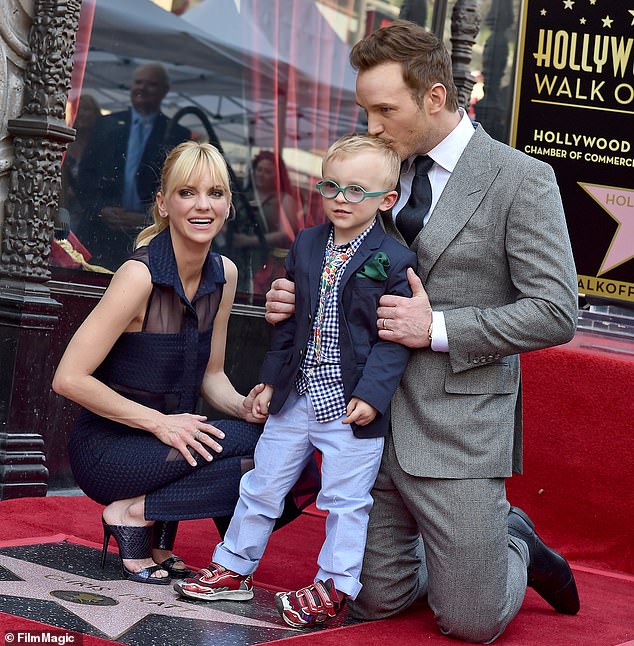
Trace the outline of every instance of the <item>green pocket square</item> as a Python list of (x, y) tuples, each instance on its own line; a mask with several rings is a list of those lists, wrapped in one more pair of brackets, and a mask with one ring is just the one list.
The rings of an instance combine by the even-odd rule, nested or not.
[(372, 259), (367, 262), (356, 274), (357, 277), (362, 278), (368, 278), (379, 281), (387, 279), (387, 270), (390, 265), (390, 258), (383, 252), (379, 252), (374, 255)]

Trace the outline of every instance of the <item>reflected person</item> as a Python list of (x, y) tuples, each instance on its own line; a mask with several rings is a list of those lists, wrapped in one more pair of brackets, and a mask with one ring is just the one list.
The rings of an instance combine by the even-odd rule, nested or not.
[(83, 157), (78, 174), (80, 197), (85, 214), (78, 227), (77, 235), (93, 256), (91, 262), (115, 271), (132, 251), (135, 236), (146, 223), (148, 211), (158, 187), (162, 164), (168, 151), (179, 143), (190, 138), (191, 134), (186, 128), (176, 125), (168, 129), (170, 120), (161, 110), (161, 104), (169, 89), (169, 80), (165, 67), (153, 63), (140, 66), (134, 73), (130, 90), (131, 105), (129, 109), (109, 115), (102, 120)]

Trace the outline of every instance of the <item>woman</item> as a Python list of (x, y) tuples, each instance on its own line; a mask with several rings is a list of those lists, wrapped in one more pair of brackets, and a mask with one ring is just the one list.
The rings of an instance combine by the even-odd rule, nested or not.
[[(254, 194), (254, 206), (259, 214), (259, 222), (267, 246), (263, 254), (254, 253), (253, 270), (253, 293), (260, 296), (266, 294), (273, 279), (285, 276), (284, 262), (290, 247), (300, 227), (301, 211), (297, 201), (292, 194), (293, 190), (287, 169), (282, 159), (278, 159), (271, 151), (261, 151), (252, 160), (252, 171)], [(254, 249), (261, 246), (262, 242), (255, 233), (234, 233), (233, 238), (233, 247), (240, 249)]]
[[(262, 386), (258, 385), (245, 397), (235, 390), (224, 372), (225, 342), (237, 277), (236, 267), (230, 260), (210, 251), (212, 241), (222, 228), (231, 210), (231, 193), (226, 163), (215, 147), (190, 141), (178, 145), (167, 157), (153, 211), (154, 223), (139, 234), (136, 253), (118, 269), (103, 297), (73, 337), (54, 376), (53, 389), (83, 407), (70, 441), (70, 461), (77, 483), (89, 497), (106, 506), (103, 512), (104, 540), (103, 566), (110, 534), (117, 540), (125, 578), (146, 583), (167, 584), (170, 577), (189, 574), (181, 560), (171, 554), (177, 523), (156, 522), (192, 518), (230, 516), (237, 500), (239, 479), (250, 463), (261, 426), (252, 423), (251, 402)], [(200, 395), (215, 409), (241, 420), (210, 424), (194, 411)]]

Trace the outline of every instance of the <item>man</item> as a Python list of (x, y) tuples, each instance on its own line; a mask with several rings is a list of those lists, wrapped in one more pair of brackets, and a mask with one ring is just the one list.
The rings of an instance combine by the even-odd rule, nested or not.
[(166, 155), (175, 145), (190, 138), (190, 131), (176, 124), (168, 130), (169, 118), (160, 111), (161, 104), (169, 89), (169, 79), (164, 68), (157, 64), (147, 64), (138, 68), (133, 75), (130, 92), (131, 108), (105, 117), (101, 122), (82, 159), (78, 175), (81, 200), (86, 214), (78, 227), (77, 236), (93, 255), (91, 262), (115, 271), (131, 252), (136, 234), (146, 223), (146, 214), (157, 190), (162, 165)]
[[(519, 353), (567, 342), (574, 334), (577, 312), (576, 276), (562, 205), (552, 168), (490, 138), (480, 125), (475, 127), (458, 104), (449, 55), (439, 39), (413, 23), (398, 21), (365, 37), (351, 52), (351, 64), (358, 70), (357, 101), (367, 114), (369, 132), (390, 142), (403, 159), (399, 202), (383, 221), (386, 231), (418, 252), (418, 277), (410, 270), (413, 298), (382, 297), (377, 322), (380, 337), (414, 348), (408, 366), (392, 404), (392, 435), (386, 442), (382, 465), (375, 485), (359, 597), (350, 605), (352, 616), (362, 619), (386, 618), (400, 612), (425, 593), (442, 633), (469, 641), (489, 643), (501, 633), (520, 608), (528, 582), (558, 611), (575, 615), (579, 604), (574, 578), (565, 559), (542, 543), (527, 515), (506, 502), (504, 478), (521, 469), (521, 405)], [(279, 278), (267, 296), (267, 320), (275, 324), (292, 311), (293, 284)]]

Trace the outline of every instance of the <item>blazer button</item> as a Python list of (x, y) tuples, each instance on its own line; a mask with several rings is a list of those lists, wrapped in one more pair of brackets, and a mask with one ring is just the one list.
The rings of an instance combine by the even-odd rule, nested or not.
[(494, 360), (494, 356), (492, 355), (488, 355), (487, 360), (488, 361), (490, 362)]

